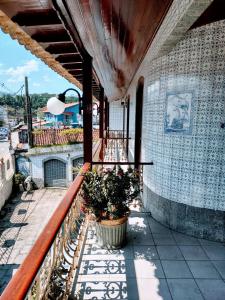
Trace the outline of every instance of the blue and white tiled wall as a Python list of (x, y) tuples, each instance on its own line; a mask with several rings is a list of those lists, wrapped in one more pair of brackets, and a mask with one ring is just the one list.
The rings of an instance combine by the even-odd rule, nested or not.
[[(221, 129), (221, 123), (225, 123), (225, 21), (221, 21), (189, 31), (186, 35), (169, 54), (146, 65), (144, 73), (145, 80), (144, 85), (142, 156), (143, 161), (153, 161), (155, 166), (145, 166), (144, 182), (147, 187), (160, 196), (178, 202), (194, 206), (225, 211), (225, 129)], [(165, 132), (165, 124), (167, 98), (169, 94), (179, 95), (186, 92), (192, 94), (190, 118), (190, 132)], [(135, 103), (134, 98), (131, 105), (131, 136), (134, 136), (134, 115)], [(143, 195), (145, 204), (150, 200)]]
[[(142, 161), (154, 161), (154, 166), (144, 166), (144, 182), (146, 186), (158, 195), (173, 201), (199, 207), (225, 211), (225, 129), (221, 129), (221, 123), (225, 123), (225, 21), (220, 21), (189, 31), (186, 35), (169, 54), (150, 62), (144, 63), (139, 76), (144, 76), (144, 93), (142, 145)], [(189, 132), (165, 132), (165, 122), (168, 94), (179, 95), (187, 92), (192, 95)], [(131, 97), (130, 108), (130, 154), (133, 156), (135, 128), (135, 97), (137, 80), (132, 83), (129, 93)], [(122, 108), (118, 102), (110, 104), (111, 129), (122, 129)], [(143, 197), (146, 206), (151, 199), (147, 199), (145, 193)]]

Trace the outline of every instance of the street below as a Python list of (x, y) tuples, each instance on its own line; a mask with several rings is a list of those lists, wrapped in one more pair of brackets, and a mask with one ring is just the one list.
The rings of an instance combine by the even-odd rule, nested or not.
[(3, 290), (27, 255), (30, 251), (33, 245), (42, 231), (57, 207), (62, 200), (67, 190), (58, 188), (56, 189), (53, 188), (49, 189), (42, 189), (29, 192), (25, 192), (9, 200), (1, 211), (0, 226), (0, 295)]

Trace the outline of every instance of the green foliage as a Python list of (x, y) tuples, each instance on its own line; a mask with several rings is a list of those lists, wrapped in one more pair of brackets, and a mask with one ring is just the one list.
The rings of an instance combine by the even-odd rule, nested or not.
[(24, 182), (25, 178), (26, 178), (23, 174), (19, 173), (16, 173), (13, 178), (13, 181), (14, 189), (13, 189), (16, 193), (19, 192), (19, 185), (22, 184), (23, 186)]
[(67, 129), (61, 130), (60, 135), (64, 135), (68, 136), (73, 135), (78, 135), (82, 133), (83, 133), (83, 129), (81, 128), (74, 128), (70, 129)]
[(25, 179), (25, 176), (24, 175), (20, 173), (16, 173), (14, 176), (14, 184), (17, 186), (19, 186), (19, 184), (23, 184)]
[[(20, 95), (13, 96), (9, 94), (5, 94), (1, 96), (0, 97), (0, 105), (6, 105), (10, 107), (18, 110), (19, 109), (24, 109), (25, 105), (24, 102), (25, 104), (24, 96), (18, 96)], [(48, 99), (56, 95), (54, 94), (43, 93), (39, 94), (32, 94), (30, 95), (32, 108), (32, 112), (37, 112), (38, 109), (46, 106)], [(77, 97), (69, 96), (66, 99), (66, 103), (71, 102), (78, 102), (78, 101)]]
[(35, 129), (31, 132), (35, 135), (40, 135), (44, 133), (44, 131), (40, 129)]
[(2, 120), (0, 120), (0, 127), (4, 126), (4, 121)]
[(96, 170), (88, 172), (84, 176), (84, 182), (82, 186), (82, 194), (84, 201), (84, 207), (86, 211), (89, 211), (95, 215), (97, 220), (106, 219), (110, 219), (112, 220), (120, 218), (126, 215), (129, 211), (129, 203), (140, 193), (139, 175), (137, 171), (130, 168), (125, 172), (120, 166), (117, 171), (117, 168), (111, 169), (107, 169), (107, 171), (98, 173)]
[(73, 144), (78, 142), (79, 135), (83, 133), (83, 129), (79, 128), (76, 128), (72, 129), (67, 129), (61, 130), (60, 135), (62, 136), (66, 136), (68, 143), (69, 144)]
[(40, 120), (44, 120), (45, 119), (45, 115), (43, 111), (42, 112), (41, 108), (38, 108), (37, 113), (37, 118)]
[(107, 207), (107, 200), (104, 194), (104, 187), (103, 178), (102, 174), (98, 174), (96, 170), (91, 171), (86, 173), (84, 178), (84, 182), (82, 186), (82, 193), (84, 201), (84, 205), (86, 209), (90, 211), (95, 215), (97, 219), (100, 219), (102, 215), (103, 210)]

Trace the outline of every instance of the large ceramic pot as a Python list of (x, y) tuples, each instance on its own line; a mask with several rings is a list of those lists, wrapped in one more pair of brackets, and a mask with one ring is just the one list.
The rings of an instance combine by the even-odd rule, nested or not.
[(127, 223), (128, 217), (126, 216), (116, 220), (103, 220), (100, 222), (96, 222), (96, 230), (97, 242), (100, 247), (108, 249), (118, 249), (122, 247), (125, 244), (126, 240)]

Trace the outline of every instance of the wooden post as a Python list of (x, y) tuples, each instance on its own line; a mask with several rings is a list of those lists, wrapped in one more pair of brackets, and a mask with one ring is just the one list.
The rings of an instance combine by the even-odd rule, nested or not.
[(142, 129), (142, 115), (143, 97), (144, 83), (144, 79), (142, 76), (139, 80), (137, 89), (136, 94), (136, 108), (135, 127), (135, 141), (134, 154), (135, 168), (138, 169), (139, 169), (140, 165), (141, 155), (141, 149)]
[(99, 108), (99, 114), (100, 118), (99, 123), (99, 137), (102, 138), (103, 138), (104, 124), (104, 88), (102, 87), (100, 87), (100, 91), (99, 100), (100, 103)]
[(123, 145), (124, 145), (125, 130), (125, 111), (126, 105), (127, 104), (123, 103), (123, 133), (122, 131)]
[(25, 77), (25, 104), (26, 114), (27, 118), (26, 118), (28, 130), (28, 143), (30, 148), (34, 147), (33, 146), (33, 142), (32, 127), (32, 120), (31, 103), (28, 88), (28, 79), (29, 78)]
[(84, 162), (87, 163), (91, 163), (92, 161), (92, 138), (93, 140), (92, 134), (93, 130), (92, 129), (92, 57), (88, 54), (86, 54), (83, 58), (83, 112), (83, 140)]
[(107, 147), (108, 130), (108, 123), (109, 125), (108, 118), (108, 100), (106, 96), (105, 98), (105, 106), (104, 113), (105, 117), (104, 122), (105, 138), (104, 136), (105, 140), (105, 146)]
[(127, 105), (127, 125), (126, 132), (127, 130), (126, 135), (126, 152), (128, 158), (129, 152), (129, 126), (130, 110), (130, 99), (128, 96)]
[(109, 117), (110, 119), (109, 112), (109, 103), (107, 98), (106, 107), (106, 112), (107, 118), (106, 122), (107, 134), (109, 133)]

